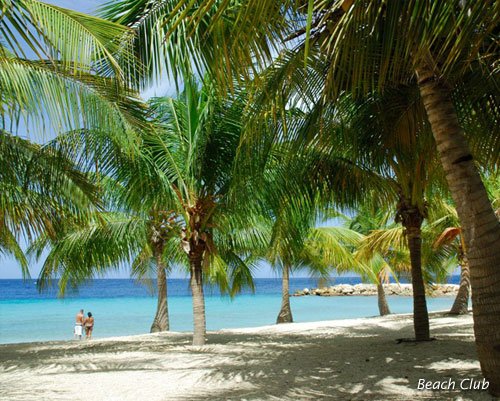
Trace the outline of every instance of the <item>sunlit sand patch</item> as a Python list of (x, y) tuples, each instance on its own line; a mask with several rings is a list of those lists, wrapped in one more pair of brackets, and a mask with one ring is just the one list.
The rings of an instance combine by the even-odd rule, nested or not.
[(129, 336), (82, 343), (77, 341), (0, 345), (0, 401), (53, 400), (88, 401), (88, 397), (77, 390), (83, 387), (91, 391), (93, 401), (107, 401), (115, 399), (122, 401), (213, 400), (274, 400), (287, 401), (329, 399), (369, 401), (373, 400), (388, 401), (449, 400), (454, 399), (490, 401), (491, 397), (484, 391), (421, 391), (416, 389), (419, 378), (439, 380), (444, 377), (481, 379), (473, 341), (472, 318), (468, 316), (456, 319), (438, 314), (431, 314), (432, 328), (438, 328), (437, 342), (396, 344), (395, 338), (412, 335), (413, 323), (410, 315), (282, 325), (214, 332), (208, 333), (208, 346), (192, 347), (187, 333)]

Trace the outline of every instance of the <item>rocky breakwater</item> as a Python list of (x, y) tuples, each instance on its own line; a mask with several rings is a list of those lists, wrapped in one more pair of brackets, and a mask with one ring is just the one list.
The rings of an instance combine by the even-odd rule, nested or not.
[[(346, 284), (341, 284), (333, 286), (313, 289), (306, 288), (296, 291), (292, 296), (306, 296), (310, 295), (323, 296), (366, 296), (377, 295), (377, 286), (374, 284), (358, 284), (354, 285)], [(459, 286), (452, 284), (436, 284), (426, 288), (427, 295), (433, 297), (454, 296), (457, 294)], [(393, 295), (404, 296), (412, 296), (413, 293), (411, 284), (385, 284), (383, 285), (385, 293), (389, 296)]]

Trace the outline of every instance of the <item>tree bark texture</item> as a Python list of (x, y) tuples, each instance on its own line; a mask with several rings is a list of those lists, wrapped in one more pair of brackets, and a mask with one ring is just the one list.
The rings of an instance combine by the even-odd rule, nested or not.
[(277, 318), (277, 323), (289, 323), (293, 322), (292, 311), (291, 312), (289, 289), (289, 277), (290, 269), (288, 265), (283, 265), (282, 280), (282, 298), (281, 309)]
[(427, 62), (422, 62), (416, 66), (420, 92), (437, 146), (446, 177), (458, 214), (463, 232), (470, 269), (474, 329), (478, 356), (483, 374), (490, 384), (489, 391), (495, 395), (500, 396), (500, 224), (495, 215), (462, 129), (461, 130), (449, 88), (439, 78)]
[(169, 331), (168, 299), (167, 301), (167, 283), (166, 270), (162, 260), (162, 256), (160, 255), (156, 258), (157, 272), (157, 290), (158, 294), (156, 314), (151, 327), (151, 333), (165, 331)]
[(383, 316), (387, 315), (391, 313), (390, 310), (389, 306), (387, 302), (385, 291), (383, 285), (383, 284), (380, 280), (377, 284), (377, 288), (378, 306), (380, 315)]
[(421, 259), (421, 249), (422, 245), (421, 234), (421, 226), (410, 226), (406, 228), (406, 232), (411, 263), (411, 273), (413, 293), (414, 327), (416, 341), (426, 341), (430, 340), (429, 320), (425, 293), (425, 289), (422, 272)]
[(463, 255), (460, 262), (461, 268), (460, 280), (460, 284), (458, 292), (453, 305), (450, 311), (450, 314), (458, 315), (467, 314), (468, 312), (468, 307), (470, 292), (470, 272), (467, 257)]
[(192, 294), (194, 328), (193, 337), (193, 345), (197, 346), (201, 346), (205, 344), (206, 328), (205, 305), (203, 287), (202, 262), (203, 252), (199, 252), (196, 248), (191, 250), (189, 254), (190, 272), (190, 286)]

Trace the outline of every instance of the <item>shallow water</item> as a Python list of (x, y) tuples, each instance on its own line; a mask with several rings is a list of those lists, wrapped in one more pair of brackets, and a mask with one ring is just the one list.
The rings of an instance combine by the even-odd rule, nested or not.
[[(38, 294), (32, 282), (24, 283), (20, 280), (0, 280), (0, 343), (6, 343), (72, 339), (74, 316), (78, 310), (82, 308), (93, 313), (95, 320), (94, 338), (98, 338), (122, 335), (144, 334), (148, 332), (155, 312), (156, 300), (144, 287), (136, 286), (132, 280), (95, 280), (92, 286), (82, 287), (78, 293), (71, 294), (65, 299), (56, 299), (55, 292)], [(207, 323), (208, 330), (260, 326), (274, 323), (281, 305), (280, 279), (257, 279), (257, 289), (255, 294), (246, 293), (233, 299), (222, 297), (214, 290), (207, 289), (206, 303)], [(301, 322), (363, 317), (378, 315), (377, 300), (376, 296), (356, 296), (328, 297), (308, 296), (306, 297), (292, 297), (291, 302), (294, 321)], [(188, 291), (187, 280), (169, 280), (169, 306), (171, 331), (192, 331), (192, 304)], [(388, 300), (392, 312), (398, 313), (412, 312), (412, 298), (391, 296)], [(453, 297), (445, 298), (428, 298), (428, 307), (430, 311), (449, 309), (454, 301)], [(316, 280), (295, 278), (291, 282), (291, 290), (316, 287)], [(359, 278), (336, 278), (336, 283), (357, 283)]]

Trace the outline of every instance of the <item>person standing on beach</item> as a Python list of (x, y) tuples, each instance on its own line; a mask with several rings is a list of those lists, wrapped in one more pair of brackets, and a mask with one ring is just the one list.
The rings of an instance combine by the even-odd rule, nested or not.
[(93, 317), (91, 312), (88, 312), (88, 316), (85, 320), (84, 326), (85, 326), (86, 335), (86, 339), (88, 340), (92, 338), (92, 333), (94, 325), (94, 317)]
[(82, 331), (84, 320), (84, 311), (82, 308), (77, 314), (75, 319), (74, 336), (74, 337), (78, 337), (78, 339), (81, 339), (82, 337)]

